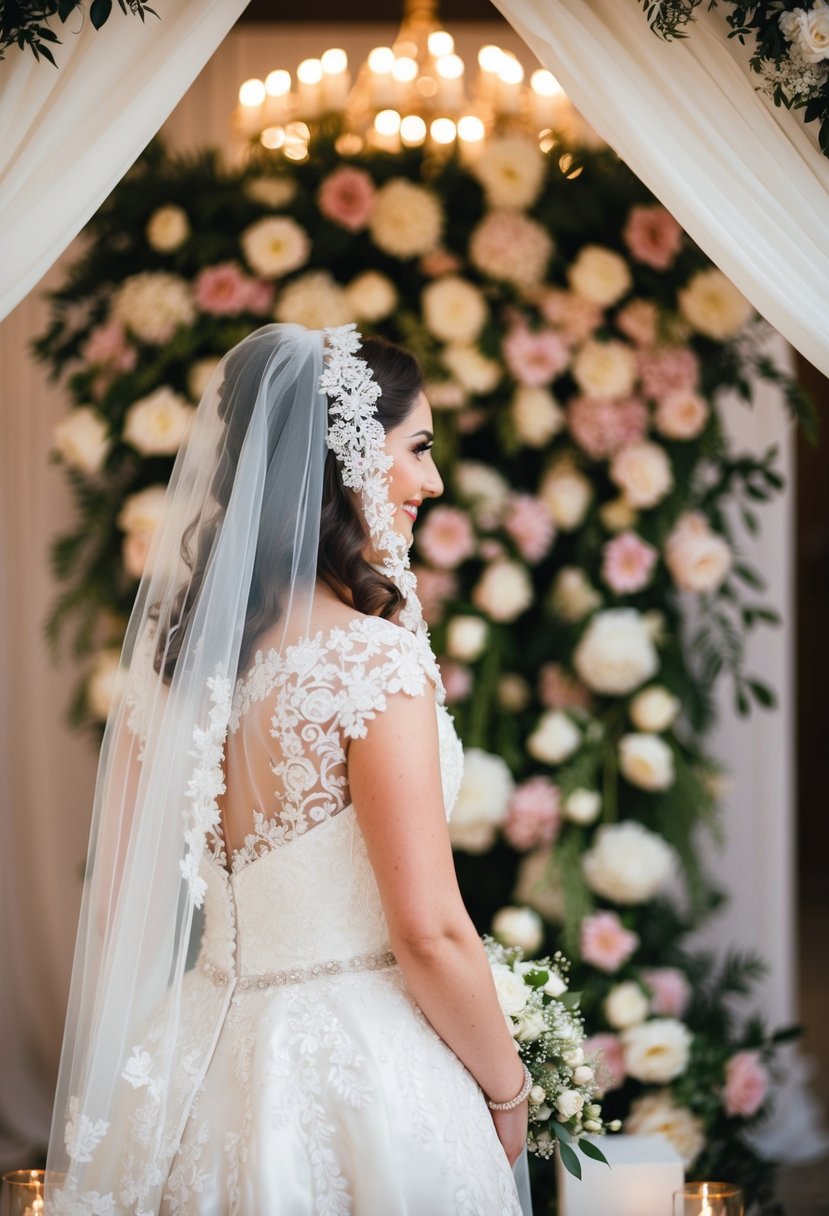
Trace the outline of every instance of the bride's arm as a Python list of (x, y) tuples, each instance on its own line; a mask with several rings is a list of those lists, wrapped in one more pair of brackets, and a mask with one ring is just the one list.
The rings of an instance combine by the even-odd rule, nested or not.
[[(434, 695), (430, 687), (425, 696), (410, 697), (402, 693), (389, 697), (387, 709), (369, 723), (365, 738), (351, 740), (348, 761), (350, 792), (380, 890), (394, 952), (417, 1003), (436, 1030), (475, 1077), (487, 1097), (499, 1102), (511, 1100), (521, 1090), (524, 1073), (501, 1009), (483, 945), (466, 910), (457, 883), (442, 795)], [(525, 1144), (527, 1102), (495, 1121), (509, 1159), (513, 1161)]]

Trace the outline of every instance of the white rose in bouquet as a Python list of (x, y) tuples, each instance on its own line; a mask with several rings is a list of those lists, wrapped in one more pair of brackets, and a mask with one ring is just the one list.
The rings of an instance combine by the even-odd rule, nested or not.
[(697, 272), (686, 286), (678, 294), (679, 311), (695, 330), (716, 341), (723, 341), (732, 337), (745, 326), (753, 314), (753, 307), (719, 269), (712, 268)]
[(149, 246), (160, 253), (172, 252), (183, 244), (190, 232), (190, 224), (186, 213), (180, 206), (168, 205), (158, 209), (151, 215), (146, 228), (146, 235)]
[(585, 879), (594, 892), (613, 902), (626, 905), (643, 903), (653, 898), (666, 883), (673, 869), (673, 853), (666, 841), (636, 821), (627, 820), (620, 823), (603, 825), (597, 831), (590, 849), (583, 855), (582, 862)]
[(711, 530), (704, 515), (699, 512), (686, 512), (679, 519), (667, 539), (665, 545), (665, 562), (679, 590), (708, 594), (717, 591), (729, 574), (733, 561), (732, 551), (726, 541)]
[(149, 395), (134, 403), (127, 412), (123, 434), (124, 440), (144, 455), (175, 455), (188, 433), (196, 411), (184, 398), (167, 386), (162, 386)]
[(663, 447), (649, 441), (643, 441), (622, 447), (613, 457), (609, 471), (611, 479), (619, 488), (627, 504), (634, 508), (650, 508), (658, 504), (672, 489), (674, 482), (670, 461)]
[(829, 59), (829, 6), (825, 0), (813, 0), (811, 11), (797, 6), (793, 11), (781, 13), (778, 19), (780, 28), (787, 41), (794, 44), (805, 62), (814, 64)]
[(456, 806), (449, 826), (450, 838), (454, 847), (473, 853), (482, 853), (493, 845), (498, 829), (506, 818), (507, 806), (514, 788), (514, 782), (508, 767), (501, 757), (471, 747), (464, 752), (464, 777)]
[(365, 320), (373, 323), (383, 319), (393, 312), (397, 304), (397, 292), (395, 286), (387, 276), (375, 271), (366, 271), (354, 278), (346, 289), (347, 304), (352, 314), (359, 320)]
[(517, 436), (528, 446), (541, 449), (557, 434), (563, 429), (567, 417), (549, 390), (541, 387), (521, 386), (514, 393), (511, 404), (511, 417)]
[(670, 728), (676, 719), (681, 709), (680, 700), (662, 685), (653, 685), (639, 692), (633, 699), (629, 707), (630, 719), (639, 731), (660, 733)]
[(504, 559), (496, 559), (485, 567), (480, 579), (473, 589), (471, 598), (474, 604), (492, 620), (498, 622), (509, 622), (515, 620), (531, 605), (533, 598), (533, 585), (525, 567), (517, 562)]
[(704, 1127), (703, 1122), (687, 1108), (675, 1105), (670, 1090), (661, 1090), (646, 1094), (634, 1100), (624, 1126), (624, 1132), (633, 1135), (662, 1135), (672, 1144), (682, 1158), (686, 1170), (690, 1167), (705, 1145)]
[(487, 304), (481, 291), (471, 283), (455, 275), (448, 275), (430, 282), (422, 291), (421, 300), (424, 321), (428, 330), (442, 342), (468, 344), (476, 340), (488, 316)]
[(511, 1017), (518, 1015), (523, 1011), (527, 1004), (528, 990), (521, 976), (517, 974), (509, 967), (504, 964), (494, 963), (491, 968), (499, 1002), (504, 1013)]
[(557, 1096), (555, 1104), (556, 1108), (559, 1113), (565, 1120), (573, 1117), (581, 1112), (584, 1106), (584, 1096), (576, 1090), (564, 1090)]
[(576, 671), (584, 684), (594, 691), (605, 695), (618, 696), (629, 693), (654, 675), (658, 667), (658, 657), (641, 615), (635, 609), (619, 608), (598, 613), (591, 620), (575, 649), (573, 659)]
[(692, 1035), (687, 1026), (675, 1018), (663, 1017), (649, 1020), (625, 1030), (621, 1037), (626, 1072), (636, 1079), (649, 1084), (662, 1084), (673, 1080), (685, 1071), (688, 1064)]
[(550, 604), (554, 614), (568, 623), (576, 623), (588, 615), (601, 604), (601, 596), (589, 581), (583, 570), (577, 567), (563, 567), (557, 575), (552, 587)]
[(496, 939), (508, 947), (519, 947), (528, 955), (539, 949), (543, 941), (543, 923), (538, 913), (528, 907), (510, 907), (501, 908), (495, 915), (492, 922), (492, 932)]
[(632, 277), (626, 261), (615, 252), (602, 246), (588, 245), (583, 248), (568, 270), (567, 275), (570, 286), (581, 298), (604, 307), (614, 304), (628, 292), (632, 285)]
[(268, 216), (249, 226), (241, 235), (241, 245), (247, 263), (255, 273), (266, 279), (280, 278), (298, 269), (307, 262), (311, 249), (311, 240), (304, 228), (288, 216)]
[(402, 178), (394, 178), (385, 183), (377, 192), (373, 214), (369, 222), (371, 237), (382, 251), (402, 260), (424, 255), (434, 251), (440, 239), (444, 218), (440, 201), (433, 191)]
[(581, 732), (570, 717), (562, 711), (547, 711), (541, 717), (535, 729), (527, 739), (527, 750), (532, 757), (544, 763), (553, 764), (560, 764), (567, 759), (580, 747), (582, 740)]
[(593, 491), (590, 481), (572, 465), (563, 462), (552, 467), (543, 477), (539, 489), (539, 496), (548, 507), (556, 525), (563, 531), (572, 531), (582, 523), (593, 496)]
[(72, 410), (67, 417), (55, 426), (53, 433), (53, 449), (67, 465), (89, 475), (100, 472), (111, 447), (107, 422), (92, 406), (82, 406)]
[(110, 708), (123, 693), (127, 672), (119, 667), (120, 649), (112, 647), (100, 651), (93, 662), (88, 678), (86, 689), (87, 703), (92, 714), (100, 722), (106, 721)]
[(572, 374), (582, 392), (589, 397), (600, 398), (626, 397), (632, 392), (637, 376), (637, 363), (634, 351), (623, 342), (616, 340), (601, 342), (589, 339), (580, 349), (572, 362)]
[(601, 795), (595, 790), (583, 788), (577, 788), (564, 800), (563, 809), (565, 817), (575, 823), (582, 825), (588, 825), (597, 819), (601, 809)]
[(485, 648), (488, 632), (488, 625), (482, 618), (468, 615), (458, 615), (450, 621), (447, 631), (446, 649), (450, 656), (462, 662), (471, 662), (478, 658)]
[(278, 322), (299, 324), (311, 329), (319, 329), (346, 324), (354, 319), (353, 306), (344, 288), (326, 271), (310, 271), (287, 284), (278, 299), (274, 315)]
[(192, 323), (195, 317), (196, 311), (189, 285), (180, 277), (162, 272), (144, 272), (127, 278), (116, 292), (112, 302), (111, 316), (147, 344), (159, 345), (170, 340), (178, 327)]
[(494, 137), (487, 142), (486, 154), (477, 158), (471, 166), (471, 171), (481, 184), (490, 207), (506, 209), (524, 209), (532, 206), (539, 194), (546, 169), (546, 161), (539, 148), (537, 141), (520, 135), (508, 135)]
[(516, 1026), (514, 1037), (520, 1042), (534, 1042), (543, 1034), (546, 1028), (546, 1021), (541, 1011), (532, 1011), (520, 1018)]
[(625, 981), (613, 986), (605, 1000), (603, 1008), (608, 1022), (614, 1029), (622, 1029), (634, 1026), (644, 1021), (649, 1011), (649, 1001), (641, 987), (635, 981)]
[(670, 746), (658, 735), (647, 733), (630, 733), (621, 737), (618, 744), (620, 769), (627, 780), (640, 788), (650, 791), (659, 791), (667, 789), (673, 785), (675, 778), (674, 756)]

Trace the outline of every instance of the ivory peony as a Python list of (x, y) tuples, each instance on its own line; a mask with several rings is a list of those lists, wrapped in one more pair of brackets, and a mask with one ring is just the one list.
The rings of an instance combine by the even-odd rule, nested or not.
[(471, 662), (478, 658), (485, 648), (488, 634), (488, 625), (481, 617), (467, 615), (460, 615), (452, 618), (447, 629), (446, 644), (447, 653), (454, 658), (464, 662)]
[(680, 517), (665, 543), (665, 562), (678, 588), (682, 590), (708, 594), (717, 591), (729, 574), (733, 561), (731, 549), (723, 538), (710, 530), (706, 517), (698, 512), (687, 512)]
[(559, 572), (552, 587), (551, 606), (553, 613), (561, 619), (570, 623), (576, 623), (595, 610), (601, 603), (601, 596), (592, 586), (583, 570), (577, 567), (563, 567)]
[(681, 709), (681, 702), (662, 685), (654, 685), (639, 692), (633, 699), (629, 707), (629, 714), (632, 722), (638, 731), (659, 733), (666, 730), (673, 724)]
[(696, 273), (684, 289), (678, 293), (679, 310), (692, 327), (700, 333), (716, 341), (724, 341), (734, 336), (744, 327), (753, 315), (752, 305), (718, 269), (711, 268)]
[(582, 825), (588, 825), (596, 820), (600, 812), (602, 803), (601, 796), (596, 790), (579, 787), (571, 792), (564, 801), (563, 808), (565, 817), (575, 823)]
[(650, 508), (658, 504), (672, 489), (674, 482), (670, 461), (663, 447), (648, 441), (642, 441), (621, 448), (614, 456), (610, 468), (610, 479), (619, 487), (626, 502), (633, 508)]
[(450, 836), (453, 846), (470, 853), (482, 853), (494, 844), (496, 833), (506, 818), (508, 804), (514, 788), (514, 782), (507, 765), (500, 757), (475, 748), (465, 750), (463, 783), (449, 827)]
[(134, 403), (127, 412), (123, 434), (124, 440), (144, 455), (171, 455), (176, 453), (187, 435), (195, 413), (194, 409), (186, 400), (167, 386), (162, 386), (151, 394)]
[(452, 344), (445, 347), (442, 356), (442, 362), (468, 393), (482, 395), (490, 393), (497, 387), (502, 375), (501, 365), (497, 361), (487, 357), (474, 345)]
[(542, 448), (564, 427), (566, 416), (551, 393), (543, 387), (519, 386), (513, 396), (511, 403), (511, 418), (517, 436), (525, 445), (535, 448)]
[(471, 283), (453, 274), (436, 279), (427, 285), (421, 293), (421, 303), (424, 321), (428, 330), (441, 341), (449, 343), (471, 343), (477, 338), (487, 318), (488, 309), (481, 291)]
[(162, 517), (164, 507), (165, 487), (160, 484), (150, 486), (127, 497), (124, 501), (116, 520), (118, 527), (127, 534), (138, 533), (150, 533), (154, 532)]
[(688, 441), (696, 438), (704, 429), (709, 417), (709, 407), (700, 395), (692, 391), (680, 391), (668, 395), (659, 402), (654, 417), (654, 426), (659, 433), (667, 438), (679, 441)]
[(571, 464), (562, 462), (550, 468), (543, 477), (538, 492), (540, 497), (547, 505), (557, 526), (563, 531), (573, 531), (582, 523), (593, 496), (592, 486), (588, 478)]
[(393, 178), (384, 184), (377, 193), (369, 228), (374, 243), (384, 252), (399, 259), (404, 260), (434, 252), (439, 244), (444, 221), (443, 211), (439, 200), (433, 191), (402, 178)]
[(572, 374), (582, 392), (590, 397), (601, 398), (627, 397), (632, 391), (637, 377), (637, 361), (634, 351), (625, 343), (615, 340), (604, 341), (590, 340), (581, 347), (572, 362)]
[(53, 433), (53, 449), (68, 466), (88, 475), (98, 473), (102, 468), (111, 446), (106, 420), (92, 406), (81, 406), (71, 411), (68, 416), (55, 426)]
[(532, 955), (542, 946), (544, 935), (543, 922), (537, 912), (530, 908), (510, 906), (501, 908), (495, 915), (492, 922), (492, 935), (506, 947), (520, 947), (526, 955)]
[(347, 303), (352, 314), (359, 320), (364, 320), (374, 323), (390, 315), (396, 309), (398, 297), (396, 287), (387, 276), (375, 271), (368, 270), (357, 276), (346, 288)]
[(525, 567), (519, 563), (503, 559), (498, 559), (488, 564), (472, 592), (473, 603), (495, 622), (509, 622), (514, 620), (529, 607), (533, 599), (533, 585)]
[(825, 0), (814, 0), (811, 9), (796, 7), (791, 11), (781, 13), (778, 18), (780, 29), (787, 41), (794, 44), (805, 62), (816, 63), (829, 59), (829, 6)]
[(636, 1079), (648, 1084), (662, 1084), (672, 1081), (686, 1070), (689, 1059), (692, 1036), (686, 1025), (676, 1019), (663, 1017), (649, 1020), (626, 1030), (622, 1036), (626, 1072)]
[(627, 780), (638, 787), (653, 792), (669, 789), (674, 783), (675, 777), (674, 757), (670, 746), (658, 735), (647, 733), (632, 733), (621, 736), (618, 744), (620, 771)]
[(533, 732), (529, 736), (526, 744), (528, 753), (535, 759), (544, 763), (556, 765), (564, 762), (580, 747), (582, 740), (581, 732), (569, 716), (561, 711), (547, 711), (541, 717)]
[(240, 238), (243, 251), (249, 266), (258, 274), (266, 279), (280, 278), (301, 267), (307, 262), (311, 247), (311, 241), (306, 231), (289, 216), (269, 216), (257, 221), (244, 230)]
[(326, 271), (308, 271), (307, 273), (293, 280), (286, 285), (277, 302), (275, 317), (277, 321), (299, 324), (309, 329), (319, 329), (346, 324), (353, 319), (352, 305), (344, 288)]
[(127, 278), (116, 292), (112, 304), (111, 317), (126, 327), (140, 340), (153, 345), (160, 345), (170, 340), (179, 327), (190, 324), (197, 314), (189, 285), (180, 277), (162, 272), (145, 272)]
[(658, 666), (658, 657), (640, 614), (632, 608), (617, 608), (598, 613), (590, 622), (575, 649), (573, 659), (577, 674), (591, 690), (605, 695), (616, 696), (628, 694), (654, 675)]
[(520, 210), (531, 207), (538, 197), (546, 169), (546, 161), (539, 148), (537, 141), (520, 135), (495, 136), (487, 142), (485, 154), (480, 156), (471, 166), (472, 173), (481, 182), (489, 207)]
[(587, 883), (594, 892), (615, 903), (626, 905), (643, 903), (655, 897), (670, 877), (673, 866), (673, 853), (664, 839), (635, 821), (629, 820), (620, 823), (603, 825), (597, 831), (591, 848), (583, 855), (582, 864)]
[(624, 1132), (633, 1135), (661, 1135), (670, 1142), (682, 1158), (687, 1170), (705, 1146), (704, 1126), (702, 1120), (685, 1107), (675, 1105), (670, 1090), (666, 1089), (646, 1094), (634, 1100), (624, 1124)]
[(648, 999), (640, 985), (632, 980), (613, 985), (603, 1004), (603, 1011), (608, 1022), (614, 1029), (623, 1030), (641, 1023), (648, 1014)]
[(145, 232), (149, 246), (158, 252), (166, 253), (175, 251), (184, 243), (190, 232), (190, 224), (186, 213), (180, 206), (166, 205), (154, 211), (147, 224)]
[(605, 307), (615, 304), (628, 292), (632, 284), (632, 277), (626, 261), (616, 253), (602, 246), (588, 245), (583, 248), (567, 271), (569, 285), (576, 294), (592, 303)]

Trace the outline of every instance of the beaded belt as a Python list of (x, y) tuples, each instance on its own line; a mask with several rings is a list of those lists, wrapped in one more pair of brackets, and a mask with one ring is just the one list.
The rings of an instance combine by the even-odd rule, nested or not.
[[(391, 950), (356, 955), (346, 960), (332, 960), (307, 967), (296, 967), (274, 972), (239, 976), (237, 982), (237, 990), (258, 990), (293, 985), (326, 976), (365, 970), (377, 970), (389, 967), (397, 962)], [(199, 960), (198, 968), (217, 985), (225, 986), (235, 979), (234, 973), (219, 969), (208, 960)]]

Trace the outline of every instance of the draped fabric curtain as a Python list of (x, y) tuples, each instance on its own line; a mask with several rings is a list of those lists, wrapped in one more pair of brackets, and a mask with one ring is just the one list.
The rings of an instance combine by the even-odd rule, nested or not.
[(105, 26), (96, 32), (85, 15), (80, 32), (73, 31), (72, 20), (60, 29), (62, 44), (54, 48), (58, 69), (13, 46), (0, 64), (0, 263), (0, 318), (7, 315), (41, 278), (86, 223), (160, 127), (247, 4), (247, 0), (170, 0), (160, 6), (160, 18), (126, 16), (116, 9)]
[(829, 369), (829, 160), (818, 152), (815, 132), (804, 128), (800, 112), (779, 109), (756, 90), (760, 79), (747, 67), (750, 49), (729, 38), (722, 10), (698, 6), (686, 40), (665, 43), (650, 32), (638, 0), (492, 0), (541, 61), (554, 74), (575, 106), (772, 325), (826, 375)]

